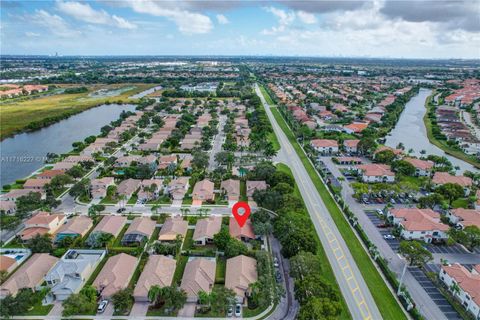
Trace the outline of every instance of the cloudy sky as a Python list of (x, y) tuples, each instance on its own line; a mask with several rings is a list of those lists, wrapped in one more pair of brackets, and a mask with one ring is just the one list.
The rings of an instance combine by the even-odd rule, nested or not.
[(480, 0), (441, 0), (427, 1), (422, 0), (334, 1), (313, 0), (255, 1), (203, 0), (191, 1), (121, 0), (99, 1), (62, 0), (46, 1), (13, 1), (1, 0), (1, 54), (46, 54), (75, 55), (280, 55), (296, 56), (432, 58), (480, 58)]

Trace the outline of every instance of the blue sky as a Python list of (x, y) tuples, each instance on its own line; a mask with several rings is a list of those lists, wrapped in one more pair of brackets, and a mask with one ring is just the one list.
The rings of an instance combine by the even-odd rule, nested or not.
[(208, 0), (186, 1), (124, 0), (96, 1), (75, 1), (65, 0), (43, 1), (7, 1), (1, 0), (1, 54), (42, 54), (83, 55), (265, 55), (352, 57), (447, 58), (480, 58), (480, 6), (476, 0), (432, 1), (414, 0), (394, 1), (386, 0), (364, 1), (247, 1), (212, 1)]

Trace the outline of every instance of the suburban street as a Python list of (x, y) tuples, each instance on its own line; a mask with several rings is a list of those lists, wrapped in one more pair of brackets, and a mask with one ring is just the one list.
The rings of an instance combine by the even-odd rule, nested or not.
[(280, 127), (273, 116), (270, 107), (261, 93), (257, 83), (255, 89), (257, 94), (261, 99), (271, 123), (280, 143), (281, 147), (276, 159), (278, 161), (287, 164), (292, 171), (304, 200), (318, 235), (321, 241), (338, 283), (343, 296), (349, 308), (351, 314), (354, 319), (382, 319), (381, 315), (369, 290), (347, 246), (330, 215), (300, 159)]
[(220, 152), (222, 151), (222, 146), (225, 138), (225, 134), (223, 129), (227, 118), (226, 115), (219, 115), (218, 133), (217, 134), (214, 138), (212, 146), (212, 150), (208, 153), (210, 154), (209, 160), (208, 171), (213, 171), (217, 166), (216, 167), (215, 155)]

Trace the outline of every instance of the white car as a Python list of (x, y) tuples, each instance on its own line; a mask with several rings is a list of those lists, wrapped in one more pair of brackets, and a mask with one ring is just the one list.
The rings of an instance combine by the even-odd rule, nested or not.
[(274, 263), (273, 264), (275, 268), (278, 268), (279, 266), (279, 262), (277, 257), (274, 257)]
[(233, 310), (233, 306), (229, 306), (227, 310), (227, 317), (233, 317), (234, 312)]
[(394, 240), (395, 238), (396, 237), (390, 234), (387, 234), (383, 236), (385, 240)]
[(376, 212), (380, 215), (384, 215), (383, 211), (380, 209), (376, 209)]
[(105, 310), (108, 304), (108, 300), (102, 300), (99, 305), (97, 309), (98, 314), (99, 313), (103, 313)]
[(235, 309), (235, 316), (237, 317), (241, 317), (242, 311), (242, 305), (240, 304), (236, 304)]

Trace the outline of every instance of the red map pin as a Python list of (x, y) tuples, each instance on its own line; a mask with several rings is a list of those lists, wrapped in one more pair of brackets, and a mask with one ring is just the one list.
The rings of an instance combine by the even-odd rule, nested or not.
[(235, 219), (240, 227), (244, 226), (251, 212), (250, 206), (245, 202), (239, 202), (235, 203), (232, 209), (232, 212)]

